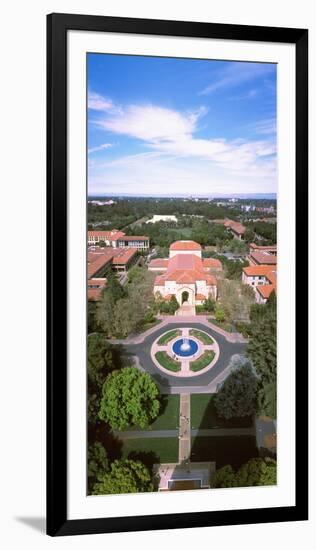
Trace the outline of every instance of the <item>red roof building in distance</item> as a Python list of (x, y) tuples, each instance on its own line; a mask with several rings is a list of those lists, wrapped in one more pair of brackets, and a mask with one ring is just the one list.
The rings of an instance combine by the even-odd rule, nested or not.
[(243, 268), (242, 278), (242, 282), (254, 288), (255, 294), (255, 298), (257, 303), (261, 304), (265, 304), (273, 290), (276, 294), (277, 290), (277, 270), (276, 265), (250, 265)]
[(110, 231), (88, 231), (88, 245), (93, 245), (98, 244), (101, 242), (105, 243), (108, 246), (116, 246), (116, 242), (118, 238), (122, 237), (126, 234), (124, 232), (114, 229)]
[(169, 249), (169, 259), (160, 259), (152, 260), (148, 266), (149, 270), (162, 272), (156, 277), (154, 285), (154, 293), (159, 294), (166, 300), (170, 299), (170, 296), (174, 295), (180, 305), (185, 304), (192, 306), (201, 304), (209, 297), (217, 300), (217, 281), (215, 276), (209, 272), (209, 268), (205, 266), (201, 257), (202, 253), (201, 245), (193, 241), (177, 241), (172, 243)]
[(135, 248), (139, 250), (146, 250), (150, 248), (149, 236), (126, 236), (124, 232), (114, 229), (110, 231), (88, 231), (88, 245), (94, 245), (98, 244), (103, 243), (107, 246), (110, 246), (114, 248)]
[(224, 223), (225, 227), (232, 233), (234, 237), (242, 241), (246, 228), (242, 223), (227, 219)]

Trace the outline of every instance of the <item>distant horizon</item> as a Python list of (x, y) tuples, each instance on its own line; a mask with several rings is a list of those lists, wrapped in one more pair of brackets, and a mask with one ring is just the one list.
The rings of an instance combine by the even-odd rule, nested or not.
[(179, 195), (160, 195), (134, 194), (122, 193), (118, 194), (112, 193), (104, 193), (100, 194), (89, 194), (87, 199), (104, 198), (122, 198), (126, 197), (131, 198), (151, 198), (178, 199), (193, 199), (191, 200), (200, 199), (218, 199), (222, 198), (225, 199), (232, 198), (237, 199), (239, 198), (245, 200), (250, 199), (265, 200), (277, 200), (277, 193), (255, 193), (243, 194), (239, 193), (231, 194), (207, 195)]
[(240, 195), (271, 194), (277, 191), (276, 87), (277, 65), (272, 63), (151, 57), (89, 53), (87, 57), (87, 152), (89, 196), (118, 195), (135, 196), (135, 191), (142, 196), (189, 196), (193, 193), (199, 197), (235, 195), (237, 190)]

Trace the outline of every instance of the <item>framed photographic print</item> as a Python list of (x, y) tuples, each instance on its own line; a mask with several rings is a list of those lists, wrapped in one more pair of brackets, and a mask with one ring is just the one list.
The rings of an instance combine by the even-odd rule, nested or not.
[(307, 519), (308, 500), (307, 447), (307, 215), (308, 133), (307, 30), (60, 14), (50, 14), (47, 21), (47, 131), (48, 238), (47, 365), (47, 533), (51, 536), (299, 520)]

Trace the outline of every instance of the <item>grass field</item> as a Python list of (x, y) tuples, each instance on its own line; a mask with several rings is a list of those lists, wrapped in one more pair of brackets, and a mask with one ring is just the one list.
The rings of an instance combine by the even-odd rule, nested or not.
[(121, 458), (131, 458), (136, 459), (138, 458), (143, 461), (146, 465), (150, 466), (154, 463), (159, 463), (178, 462), (178, 448), (179, 444), (177, 438), (137, 438), (133, 439), (127, 439), (122, 441)]
[(213, 339), (209, 335), (204, 332), (194, 329), (190, 329), (189, 333), (191, 336), (195, 336), (197, 338), (203, 343), (206, 345), (210, 345), (214, 343)]
[(177, 372), (181, 370), (181, 364), (174, 360), (164, 351), (158, 351), (155, 355), (156, 359), (162, 367), (163, 367), (168, 370), (173, 372)]
[[(146, 431), (157, 430), (173, 430), (177, 428), (179, 424), (179, 408), (180, 400), (178, 394), (174, 394), (172, 395), (162, 395), (161, 412), (160, 414), (150, 425), (142, 430)], [(143, 428), (136, 426), (132, 426), (125, 430), (128, 431), (141, 431)]]
[(216, 461), (216, 468), (219, 468), (227, 464), (231, 464), (235, 468), (239, 467), (250, 459), (258, 456), (256, 445), (256, 440), (254, 436), (236, 436), (202, 437), (197, 436), (191, 440), (191, 461)]
[(201, 370), (211, 363), (212, 360), (214, 359), (215, 353), (213, 350), (206, 350), (201, 357), (196, 360), (192, 362), (190, 362), (190, 370), (194, 372), (200, 371)]
[(252, 426), (252, 419), (249, 417), (235, 418), (227, 420), (223, 418), (218, 417), (214, 404), (214, 398), (215, 394), (191, 394), (191, 427), (196, 429), (223, 428), (248, 427)]
[(175, 330), (169, 331), (162, 335), (158, 341), (157, 344), (160, 345), (165, 345), (171, 340), (177, 336), (179, 336), (181, 335), (181, 331), (176, 329)]

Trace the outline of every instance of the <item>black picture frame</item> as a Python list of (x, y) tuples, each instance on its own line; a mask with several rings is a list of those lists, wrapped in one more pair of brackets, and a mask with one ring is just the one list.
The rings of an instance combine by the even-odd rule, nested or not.
[[(308, 208), (308, 31), (304, 29), (251, 26), (196, 22), (185, 22), (53, 13), (47, 16), (47, 291), (47, 534), (52, 536), (211, 526), (306, 520), (308, 516), (308, 361), (307, 322), (308, 298), (307, 272), (308, 254)], [(296, 261), (296, 287), (299, 291), (296, 295), (296, 338), (298, 342), (296, 360), (296, 453), (296, 505), (289, 507), (233, 510), (91, 519), (67, 519), (67, 286), (66, 282), (67, 264), (67, 32), (71, 30), (90, 31), (110, 33), (114, 32), (155, 35), (208, 38), (294, 44), (296, 52), (296, 240), (300, 248), (299, 265)]]

